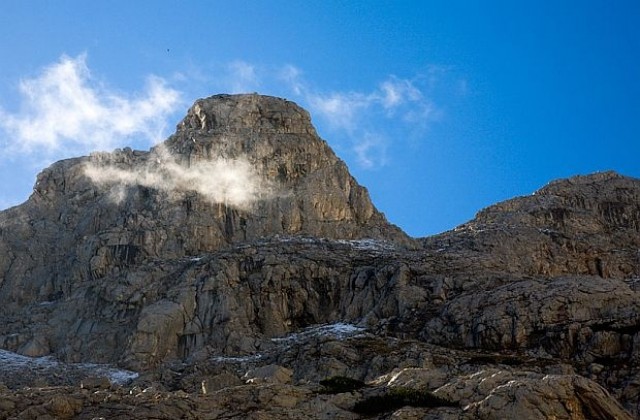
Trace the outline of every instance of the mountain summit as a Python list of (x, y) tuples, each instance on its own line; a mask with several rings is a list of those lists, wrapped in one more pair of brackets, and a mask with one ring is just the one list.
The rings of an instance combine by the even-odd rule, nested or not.
[[(171, 137), (147, 153), (127, 149), (59, 163), (40, 174), (31, 202), (54, 201), (80, 195), (88, 199), (82, 203), (84, 219), (89, 206), (100, 212), (101, 227), (135, 229), (136, 224), (146, 225), (144, 230), (162, 236), (173, 236), (180, 242), (179, 247), (155, 237), (153, 249), (142, 249), (149, 255), (159, 256), (195, 253), (214, 250), (229, 244), (277, 234), (352, 239), (366, 237), (408, 242), (406, 235), (386, 221), (383, 215), (374, 208), (366, 190), (353, 179), (345, 165), (316, 133), (305, 110), (286, 100), (253, 94), (249, 95), (219, 95), (196, 101)], [(112, 219), (104, 212), (110, 201), (124, 204), (127, 212), (136, 214), (137, 221)], [(136, 243), (132, 245), (144, 248), (146, 244)], [(157, 230), (149, 227), (150, 223), (158, 226)]]

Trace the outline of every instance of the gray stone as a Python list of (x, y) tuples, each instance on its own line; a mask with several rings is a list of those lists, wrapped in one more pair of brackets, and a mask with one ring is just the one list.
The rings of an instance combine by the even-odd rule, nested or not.
[[(433, 408), (405, 407), (380, 416), (427, 418), (599, 418), (637, 416), (640, 332), (640, 181), (609, 172), (554, 181), (532, 195), (509, 200), (480, 211), (476, 218), (453, 230), (429, 238), (413, 239), (385, 220), (344, 164), (317, 134), (306, 111), (287, 100), (255, 95), (220, 95), (196, 101), (171, 137), (148, 152), (125, 149), (57, 162), (39, 174), (32, 196), (22, 205), (0, 212), (0, 347), (31, 357), (50, 355), (62, 362), (48, 366), (26, 363), (24, 370), (4, 369), (1, 378), (11, 389), (0, 390), (1, 416), (43, 417), (54, 416), (106, 417), (124, 407), (136, 407), (136, 418), (212, 417), (297, 418), (355, 418), (352, 408), (361, 399), (398, 386), (434, 391), (460, 405)], [(138, 388), (127, 391), (108, 388), (89, 395), (78, 385), (87, 372), (70, 362), (112, 363), (141, 372)], [(319, 380), (340, 375), (370, 382), (364, 391), (340, 396), (317, 394)], [(59, 391), (74, 400), (35, 393), (32, 400), (12, 398), (19, 388), (36, 384), (67, 387)]]

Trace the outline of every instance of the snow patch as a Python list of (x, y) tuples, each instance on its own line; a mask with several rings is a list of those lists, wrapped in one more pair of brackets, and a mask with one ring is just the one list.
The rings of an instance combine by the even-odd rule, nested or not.
[(283, 343), (287, 344), (299, 342), (311, 338), (330, 338), (339, 340), (343, 340), (349, 337), (354, 336), (365, 331), (365, 329), (351, 324), (339, 322), (340, 323), (329, 324), (305, 328), (300, 332), (291, 334), (284, 337), (272, 338), (271, 340), (276, 343)]
[(275, 235), (274, 238), (280, 242), (285, 243), (316, 244), (329, 243), (333, 243), (342, 245), (346, 245), (358, 250), (379, 251), (394, 250), (396, 246), (392, 243), (387, 241), (369, 238), (352, 240), (340, 239), (336, 240), (324, 238), (315, 238), (299, 236), (293, 236)]
[(251, 355), (243, 356), (218, 356), (212, 357), (212, 361), (219, 363), (239, 363), (256, 361), (262, 358), (264, 356), (259, 353)]
[(379, 251), (392, 250), (396, 247), (391, 243), (381, 240), (372, 239), (368, 239), (348, 240), (338, 240), (335, 242), (348, 245), (355, 249), (362, 250)]
[(112, 384), (123, 385), (135, 379), (140, 375), (136, 372), (117, 368), (104, 364), (82, 363), (63, 363), (50, 356), (38, 357), (30, 357), (4, 350), (0, 350), (0, 369), (14, 372), (22, 370), (51, 371), (78, 371), (88, 376), (107, 377)]
[(89, 372), (95, 376), (108, 378), (112, 384), (121, 385), (127, 384), (135, 379), (140, 375), (137, 372), (115, 368), (111, 366), (102, 364), (82, 363), (77, 364), (72, 364), (83, 370)]
[(22, 355), (4, 350), (0, 350), (0, 365), (3, 370), (14, 370), (31, 367), (45, 368), (48, 367), (57, 367), (60, 363), (50, 356), (34, 358)]

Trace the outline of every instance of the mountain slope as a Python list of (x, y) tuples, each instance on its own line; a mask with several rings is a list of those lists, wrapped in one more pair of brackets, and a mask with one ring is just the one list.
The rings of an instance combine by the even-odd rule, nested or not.
[[(196, 101), (171, 137), (148, 152), (127, 149), (61, 161), (42, 171), (28, 202), (0, 213), (0, 348), (28, 356), (52, 356), (64, 362), (109, 363), (141, 373), (137, 384), (162, 389), (166, 413), (198, 413), (214, 406), (221, 415), (245, 417), (254, 409), (276, 418), (287, 418), (287, 406), (300, 416), (355, 418), (357, 409), (381, 396), (400, 398), (398, 393), (433, 391), (435, 407), (394, 408), (396, 416), (431, 416), (435, 418), (492, 418), (546, 416), (565, 418), (623, 418), (636, 409), (640, 330), (640, 297), (637, 286), (640, 275), (640, 181), (609, 172), (555, 181), (533, 194), (493, 205), (459, 228), (429, 238), (413, 239), (387, 222), (326, 143), (317, 136), (306, 111), (287, 100), (257, 95), (219, 95)], [(348, 397), (320, 397), (318, 382), (337, 375), (368, 382)], [(75, 379), (46, 374), (50, 384), (73, 386)], [(3, 380), (15, 386), (32, 384), (14, 371)], [(89, 412), (87, 402), (74, 406), (77, 413), (103, 415), (113, 408)], [(33, 409), (51, 414), (51, 404), (34, 398)], [(219, 398), (196, 399), (206, 389), (220, 390)], [(237, 397), (248, 405), (237, 410), (224, 402)], [(112, 398), (133, 405), (121, 391), (113, 391)], [(255, 396), (272, 391), (275, 404)], [(513, 384), (532, 396), (525, 399)]]

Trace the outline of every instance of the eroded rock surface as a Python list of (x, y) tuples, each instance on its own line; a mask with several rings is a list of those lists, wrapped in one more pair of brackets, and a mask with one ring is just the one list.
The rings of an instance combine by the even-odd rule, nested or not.
[[(22, 205), (0, 212), (0, 348), (34, 359), (0, 378), (10, 388), (0, 389), (0, 414), (20, 418), (232, 418), (360, 418), (363, 406), (388, 408), (371, 415), (381, 418), (627, 418), (638, 414), (640, 342), (640, 180), (608, 172), (555, 181), (530, 196), (515, 198), (480, 211), (474, 220), (435, 237), (412, 239), (386, 221), (344, 165), (316, 133), (307, 112), (289, 101), (257, 95), (220, 95), (196, 101), (170, 138), (148, 152), (126, 149), (58, 162), (40, 173), (32, 197)], [(131, 383), (111, 384), (82, 370), (98, 363), (135, 371), (141, 375)], [(345, 393), (321, 387), (320, 382), (330, 377), (348, 378), (336, 383), (365, 383)], [(44, 368), (39, 361), (56, 361)]]

